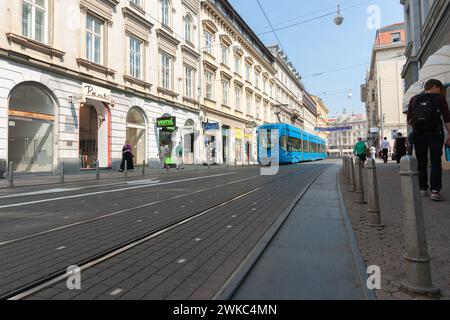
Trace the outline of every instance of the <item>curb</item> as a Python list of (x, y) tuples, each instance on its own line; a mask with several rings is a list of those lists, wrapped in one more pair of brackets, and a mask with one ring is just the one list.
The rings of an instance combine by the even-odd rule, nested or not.
[(347, 208), (344, 202), (343, 197), (342, 190), (340, 184), (340, 171), (338, 171), (337, 176), (336, 182), (338, 191), (340, 195), (340, 208), (345, 222), (345, 226), (347, 230), (347, 234), (350, 242), (353, 255), (363, 293), (367, 300), (377, 300), (376, 296), (373, 290), (369, 290), (367, 287), (367, 280), (368, 278), (365, 264), (357, 244), (356, 236), (353, 229)]
[(212, 300), (231, 300), (234, 295), (239, 288), (241, 284), (250, 272), (251, 270), (262, 255), (269, 244), (278, 232), (295, 207), (309, 189), (319, 177), (333, 166), (324, 169), (315, 177), (311, 181), (288, 206), (281, 214), (264, 235), (246, 258), (213, 297)]

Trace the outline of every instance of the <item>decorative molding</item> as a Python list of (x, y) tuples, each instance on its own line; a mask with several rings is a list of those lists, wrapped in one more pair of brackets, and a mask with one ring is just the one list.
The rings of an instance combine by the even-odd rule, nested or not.
[(216, 71), (218, 70), (218, 67), (215, 65), (205, 60), (203, 60), (203, 64), (206, 69), (209, 69), (215, 72)]
[(156, 30), (156, 34), (159, 39), (164, 41), (172, 46), (176, 49), (181, 42), (174, 37), (162, 28), (160, 28)]
[(97, 64), (88, 60), (80, 58), (77, 58), (76, 60), (79, 66), (82, 66), (89, 70), (93, 70), (104, 74), (107, 75), (112, 76), (116, 74), (117, 72), (102, 65)]
[(208, 19), (206, 19), (202, 21), (203, 27), (209, 31), (215, 34), (219, 31), (219, 30), (215, 24), (214, 23), (214, 22)]
[(232, 75), (227, 72), (223, 70), (221, 70), (220, 75), (221, 73), (221, 78), (226, 78), (224, 79), (230, 80), (232, 79)]
[(180, 95), (176, 93), (171, 90), (166, 89), (162, 87), (158, 87), (157, 89), (158, 93), (161, 93), (169, 96), (173, 98), (176, 98)]
[(116, 7), (120, 2), (120, 0), (79, 0), (79, 4), (81, 12), (85, 13), (89, 13), (101, 19), (106, 21), (111, 26), (113, 22), (113, 14)]
[(182, 52), (186, 54), (191, 56), (192, 57), (196, 60), (198, 61), (199, 60), (201, 56), (200, 53), (197, 52), (188, 46), (184, 45), (182, 45), (181, 48)]
[(131, 76), (125, 75), (123, 77), (125, 81), (126, 82), (143, 87), (149, 89), (151, 89), (152, 86), (153, 85), (144, 81)]
[(28, 38), (15, 34), (11, 33), (7, 33), (6, 36), (8, 40), (9, 41), (20, 45), (27, 48), (43, 53), (49, 56), (50, 57), (62, 58), (66, 53), (60, 50), (58, 50), (52, 47), (40, 42), (36, 41), (32, 39)]
[(221, 43), (221, 44), (225, 45), (229, 47), (231, 46), (233, 42), (231, 38), (227, 35), (225, 34), (221, 34), (219, 37), (219, 39)]
[[(139, 13), (132, 9), (128, 7), (124, 7), (123, 9), (122, 7), (123, 16), (124, 14), (126, 24), (130, 22), (138, 24), (140, 26), (137, 28), (135, 27), (134, 29), (145, 29), (147, 32), (147, 37), (154, 25), (141, 14), (143, 13)], [(133, 8), (136, 7), (135, 4)], [(131, 1), (130, 4), (131, 6)]]
[(199, 1), (197, 0), (182, 0), (182, 4), (186, 6), (189, 10), (198, 15), (200, 10)]

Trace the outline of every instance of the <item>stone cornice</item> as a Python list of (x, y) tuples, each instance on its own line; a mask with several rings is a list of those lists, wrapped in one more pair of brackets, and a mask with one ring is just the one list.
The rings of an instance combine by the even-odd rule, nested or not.
[[(135, 21), (140, 24), (147, 29), (150, 30), (152, 29), (154, 25), (150, 21), (145, 18), (145, 12), (143, 13), (139, 13), (132, 9), (128, 7), (123, 7), (122, 10), (124, 17), (127, 18), (131, 19)], [(134, 4), (133, 8), (137, 7)]]
[(167, 41), (175, 47), (177, 47), (181, 42), (174, 37), (162, 28), (160, 28), (156, 30), (157, 37), (163, 39)]
[(181, 48), (182, 52), (188, 54), (197, 60), (199, 60), (201, 55), (197, 52), (188, 46), (186, 45), (181, 45)]
[(6, 36), (9, 41), (20, 45), (27, 48), (43, 53), (49, 56), (50, 57), (62, 58), (66, 53), (60, 50), (58, 50), (52, 47), (42, 43), (29, 38), (24, 37), (16, 34), (11, 33), (7, 33)]
[(112, 76), (116, 74), (116, 71), (108, 68), (106, 66), (100, 65), (85, 59), (79, 58), (76, 59), (76, 60), (79, 66), (82, 66), (89, 70), (93, 70), (104, 74), (107, 75)]

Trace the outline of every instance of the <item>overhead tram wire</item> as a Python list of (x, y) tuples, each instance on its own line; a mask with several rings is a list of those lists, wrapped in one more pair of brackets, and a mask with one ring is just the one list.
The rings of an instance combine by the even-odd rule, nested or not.
[[(329, 12), (329, 13), (305, 20), (299, 22), (274, 29), (272, 27), (272, 31), (268, 31), (257, 34), (260, 36), (271, 33), (276, 31), (280, 31), (295, 27), (296, 26), (308, 23), (317, 20), (321, 19), (325, 17), (331, 16), (336, 14), (336, 10), (332, 11), (334, 12)], [(373, 0), (368, 0), (342, 9), (350, 9), (369, 3), (375, 1)]]
[(270, 21), (266, 13), (259, 0), (256, 0), (264, 16), (268, 23), (280, 46), (283, 51), (286, 52), (279, 38)]

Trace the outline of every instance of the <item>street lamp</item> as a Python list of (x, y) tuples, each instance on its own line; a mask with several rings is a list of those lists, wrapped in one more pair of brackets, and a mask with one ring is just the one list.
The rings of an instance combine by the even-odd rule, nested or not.
[(340, 5), (338, 5), (338, 9), (336, 17), (334, 19), (334, 23), (338, 26), (339, 26), (343, 23), (344, 19), (345, 18), (341, 15), (340, 10)]

